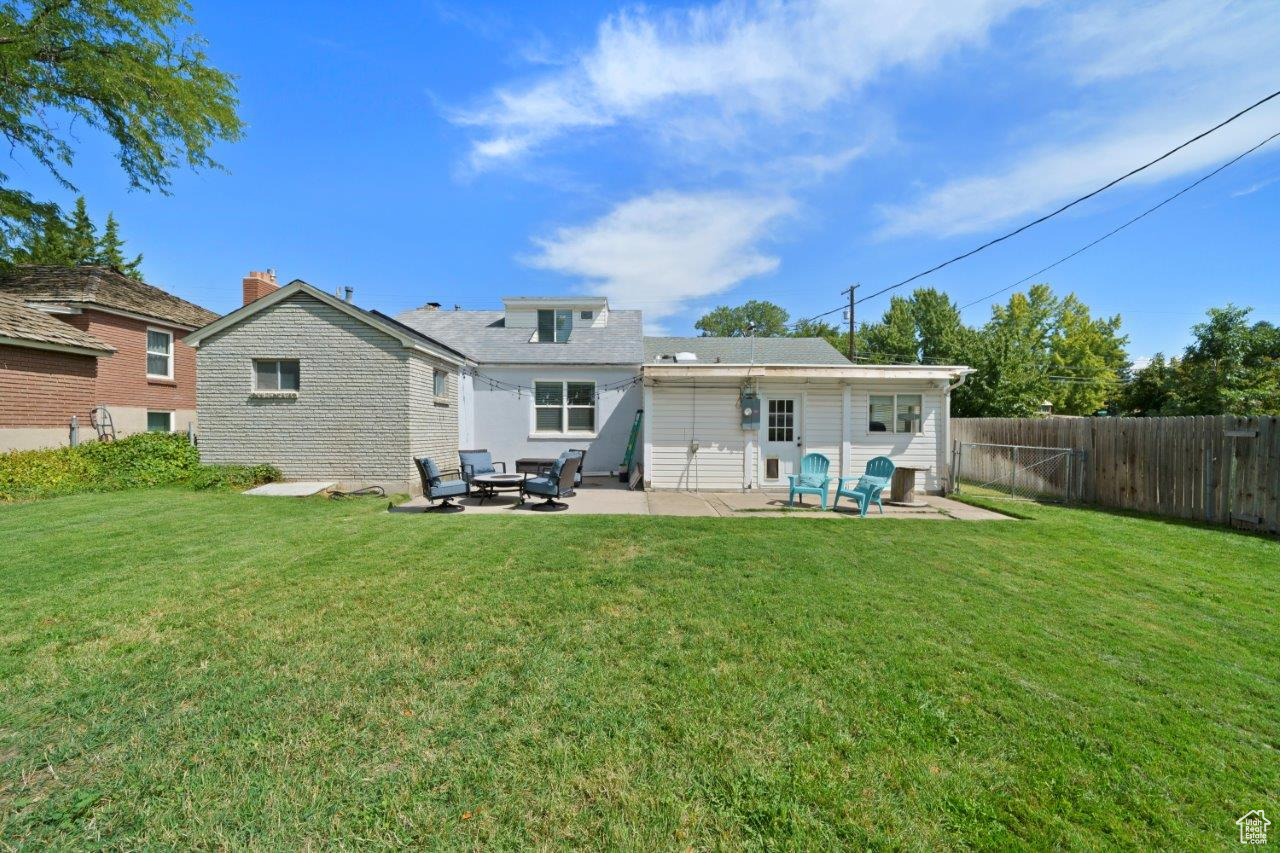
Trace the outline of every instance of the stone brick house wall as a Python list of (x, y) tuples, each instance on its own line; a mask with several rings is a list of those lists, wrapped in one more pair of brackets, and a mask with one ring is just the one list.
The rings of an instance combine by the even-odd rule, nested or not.
[[(275, 303), (247, 311), (244, 317), (197, 340), (197, 392), (202, 460), (216, 464), (273, 464), (289, 479), (330, 480), (347, 487), (377, 484), (397, 492), (421, 490), (411, 457), (430, 454), (447, 467), (457, 461), (458, 366), (406, 346), (403, 341), (346, 310), (298, 289)], [(254, 390), (254, 360), (297, 360), (299, 380), (297, 392)], [(437, 399), (433, 392), (434, 370), (444, 371), (446, 393)]]

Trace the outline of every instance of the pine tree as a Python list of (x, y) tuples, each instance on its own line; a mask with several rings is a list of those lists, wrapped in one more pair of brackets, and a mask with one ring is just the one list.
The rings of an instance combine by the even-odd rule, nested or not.
[(96, 263), (114, 268), (131, 277), (141, 281), (142, 277), (140, 266), (142, 259), (142, 255), (138, 254), (131, 260), (126, 261), (123, 252), (123, 242), (119, 236), (119, 225), (113, 214), (109, 212), (102, 235), (99, 239), (97, 248)]
[(87, 211), (85, 200), (82, 196), (77, 198), (71, 221), (71, 248), (73, 265), (93, 264), (97, 262), (98, 246), (98, 240), (95, 227)]

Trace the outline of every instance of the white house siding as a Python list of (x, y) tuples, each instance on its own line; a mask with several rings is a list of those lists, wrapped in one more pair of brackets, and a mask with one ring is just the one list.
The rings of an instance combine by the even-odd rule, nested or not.
[[(739, 406), (740, 386), (675, 384), (658, 382), (649, 387), (647, 486), (656, 489), (701, 490), (737, 490), (747, 486), (759, 489), (764, 474), (760, 432), (743, 432)], [(940, 438), (944, 396), (937, 384), (923, 382), (876, 386), (874, 393), (918, 393), (922, 395), (922, 433), (914, 435), (868, 432), (869, 385), (832, 382), (789, 383), (762, 381), (754, 385), (761, 397), (792, 396), (804, 402), (800, 427), (805, 452), (818, 452), (830, 458), (832, 476), (860, 474), (872, 456), (887, 455), (898, 464), (928, 469), (917, 481), (921, 487), (932, 491), (941, 488), (940, 474), (946, 461)], [(846, 419), (845, 396), (850, 398)]]
[(700, 490), (736, 490), (742, 488), (744, 479), (744, 455), (748, 434), (742, 430), (738, 387), (671, 385), (658, 384), (651, 388), (652, 412), (647, 434), (650, 444), (646, 479), (650, 487), (657, 489)]
[[(202, 460), (213, 464), (273, 463), (290, 479), (331, 479), (347, 485), (382, 483), (401, 490), (416, 483), (411, 461), (410, 396), (410, 350), (394, 338), (306, 294), (298, 294), (245, 318), (239, 323), (204, 340), (197, 351), (197, 392)], [(266, 398), (253, 395), (252, 360), (256, 358), (288, 358), (300, 361), (300, 391), (295, 398)], [(424, 423), (423, 441), (430, 427)]]
[[(940, 474), (945, 468), (945, 452), (940, 435), (942, 430), (944, 392), (935, 384), (921, 382), (913, 384), (877, 385), (874, 389), (859, 384), (853, 388), (851, 436), (851, 474), (862, 473), (869, 458), (880, 455), (889, 456), (896, 464), (929, 469), (917, 475), (917, 486), (930, 491), (941, 489)], [(913, 435), (875, 432), (869, 432), (869, 395), (888, 393), (922, 394), (922, 433)]]
[[(598, 388), (637, 379), (639, 368), (588, 366), (495, 366), (481, 365), (472, 378), (474, 448), (488, 449), (495, 461), (504, 461), (510, 468), (517, 458), (553, 458), (571, 447), (588, 449), (586, 471), (592, 474), (613, 473), (622, 462), (636, 411), (642, 406), (639, 383), (599, 393), (596, 411), (597, 432), (593, 435), (559, 434), (549, 436), (535, 433), (532, 395), (528, 390), (518, 394), (510, 388), (532, 389), (535, 381), (594, 381)], [(495, 388), (489, 380), (502, 383)]]
[[(418, 352), (411, 352), (408, 364), (409, 388), (409, 416), (408, 423), (410, 452), (412, 457), (425, 456), (432, 458), (444, 471), (458, 467), (460, 390), (457, 370)], [(446, 394), (438, 399), (434, 394), (434, 372), (438, 368), (446, 373)]]

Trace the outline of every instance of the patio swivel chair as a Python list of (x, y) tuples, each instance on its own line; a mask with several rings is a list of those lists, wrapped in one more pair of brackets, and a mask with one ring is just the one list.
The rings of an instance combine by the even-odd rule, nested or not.
[(495, 465), (500, 466), (503, 474), (507, 473), (507, 467), (505, 462), (493, 463), (490, 452), (486, 449), (476, 449), (472, 450), (459, 450), (459, 455), (462, 479), (471, 487), (474, 477), (497, 473)]
[(889, 486), (896, 465), (887, 457), (879, 455), (869, 460), (864, 473), (861, 477), (840, 477), (832, 509), (837, 508), (841, 495), (853, 499), (857, 504), (860, 517), (865, 517), (870, 502), (874, 501), (883, 515), (882, 491)]
[[(434, 512), (447, 513), (464, 511), (465, 507), (450, 502), (452, 498), (465, 496), (468, 492), (468, 485), (464, 480), (457, 478), (461, 476), (461, 470), (442, 471), (430, 457), (419, 457), (414, 460), (422, 482), (423, 495), (432, 505), (426, 508), (424, 512)], [(445, 475), (456, 475), (454, 479), (445, 479)], [(438, 500), (442, 502), (437, 505), (433, 503)]]
[(793, 504), (798, 493), (803, 505), (803, 494), (815, 494), (819, 496), (822, 510), (826, 510), (828, 488), (832, 478), (827, 474), (831, 463), (826, 456), (818, 453), (808, 453), (801, 458), (800, 473), (788, 475), (790, 486), (788, 505)]
[(526, 479), (522, 482), (520, 492), (520, 504), (524, 503), (526, 496), (532, 496), (545, 498), (544, 502), (535, 504), (532, 509), (540, 511), (560, 511), (568, 508), (568, 504), (554, 500), (571, 493), (575, 476), (581, 459), (573, 455), (571, 450), (560, 455), (546, 475)]

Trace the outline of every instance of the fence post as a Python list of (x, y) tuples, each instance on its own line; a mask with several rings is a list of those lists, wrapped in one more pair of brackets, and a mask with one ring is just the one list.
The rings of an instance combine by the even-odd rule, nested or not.
[(72, 415), (70, 419), (69, 430), (69, 443), (72, 448), (78, 446), (78, 418), (76, 415)]
[(1018, 465), (1018, 447), (1016, 444), (1012, 450), (1012, 472), (1010, 490), (1011, 497), (1016, 497), (1016, 488)]

